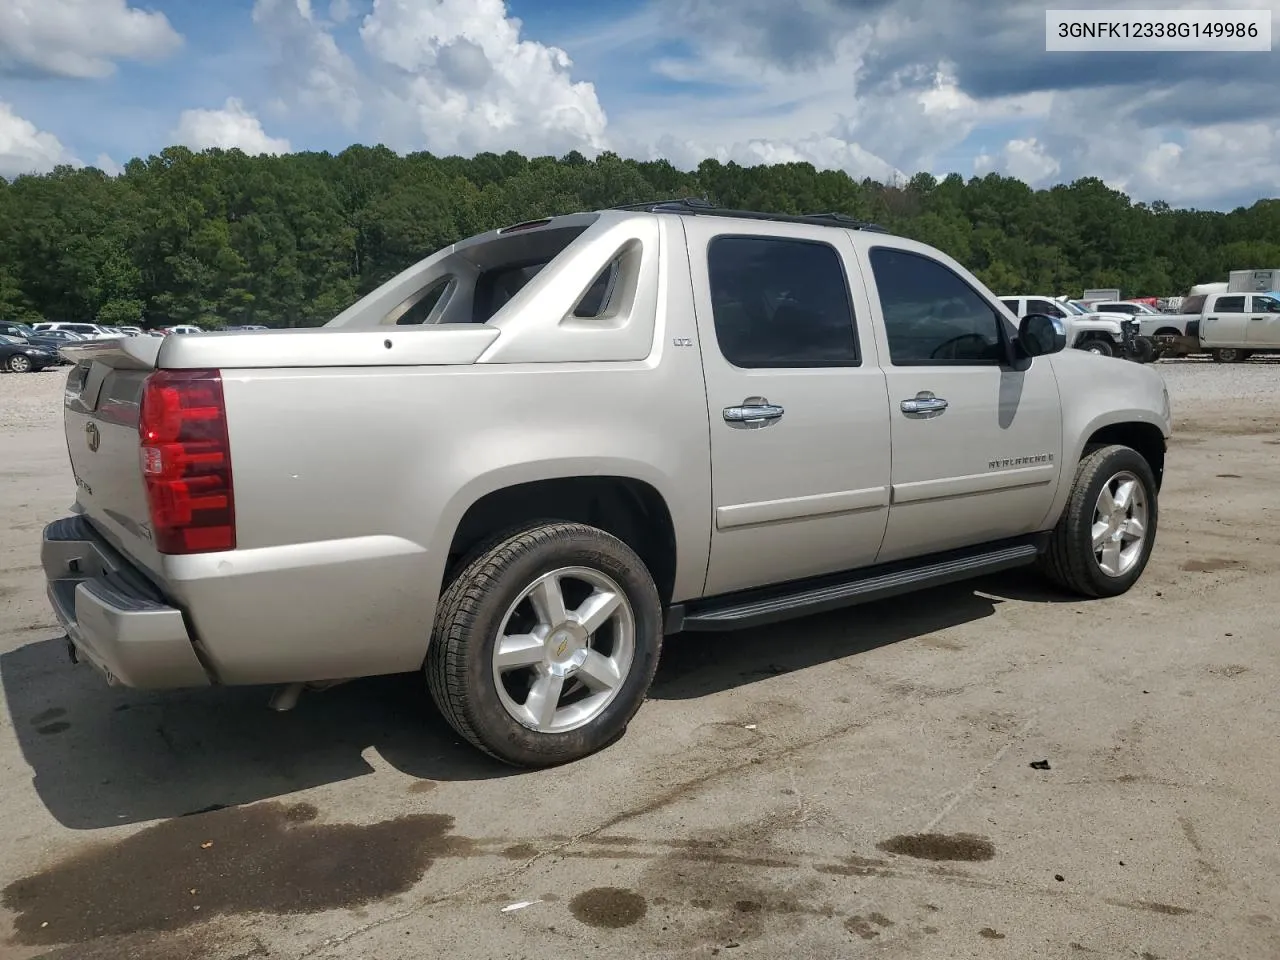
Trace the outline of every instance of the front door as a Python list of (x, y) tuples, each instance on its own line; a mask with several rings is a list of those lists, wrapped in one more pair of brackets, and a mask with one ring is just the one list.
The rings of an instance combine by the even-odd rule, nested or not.
[(885, 387), (867, 317), (855, 315), (847, 277), (858, 273), (847, 233), (829, 228), (772, 223), (766, 229), (718, 218), (683, 218), (689, 248), (699, 339), (710, 413), (713, 528), (705, 593), (717, 594), (872, 564), (879, 550), (888, 514), (890, 471), (889, 423)]
[(1246, 341), (1249, 314), (1246, 312), (1248, 295), (1219, 295), (1208, 304), (1212, 309), (1207, 311), (1200, 332), (1200, 341), (1213, 346), (1242, 347)]
[(1273, 296), (1256, 294), (1251, 297), (1252, 302), (1247, 330), (1247, 345), (1252, 348), (1280, 349), (1280, 300)]
[(1012, 333), (996, 307), (958, 265), (948, 265), (925, 251), (870, 236), (858, 238), (865, 252), (873, 303), (881, 315), (880, 344), (888, 386), (892, 440), (892, 504), (880, 561), (887, 562), (1039, 531), (1051, 507), (1062, 467), (1061, 411), (1056, 378), (1049, 358), (1036, 358), (1021, 372), (1007, 366), (1004, 343)]

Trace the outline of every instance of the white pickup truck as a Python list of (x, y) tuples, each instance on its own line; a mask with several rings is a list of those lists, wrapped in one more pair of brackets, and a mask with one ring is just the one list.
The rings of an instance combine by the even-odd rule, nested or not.
[(1109, 313), (1099, 310), (1088, 310), (1069, 301), (1034, 295), (1030, 296), (1001, 296), (1001, 302), (1018, 318), (1036, 312), (1061, 319), (1066, 329), (1068, 346), (1103, 356), (1119, 356), (1141, 362), (1148, 362), (1154, 357), (1154, 350), (1138, 338), (1139, 324), (1126, 313)]
[(689, 200), (541, 219), (489, 232), (439, 251), (366, 296), (321, 328), (124, 339), (62, 348), (74, 363), (65, 392), (65, 434), (78, 493), (74, 512), (44, 530), (42, 558), (51, 602), (74, 656), (91, 662), (111, 681), (143, 688), (276, 683), (283, 707), (304, 687), (375, 674), (420, 671), (446, 719), (474, 745), (509, 763), (534, 767), (577, 759), (616, 740), (645, 699), (666, 633), (744, 628), (1033, 563), (1072, 593), (1103, 598), (1126, 592), (1142, 574), (1155, 540), (1171, 409), (1161, 378), (1148, 369), (1066, 349), (1061, 322), (1040, 314), (1018, 320), (965, 268), (937, 250), (838, 215), (790, 216), (723, 210)]
[(1280, 294), (1213, 292), (1185, 297), (1176, 324), (1170, 317), (1161, 317), (1155, 323), (1160, 329), (1154, 339), (1162, 356), (1175, 356), (1208, 352), (1216, 362), (1240, 362), (1254, 355), (1280, 353)]

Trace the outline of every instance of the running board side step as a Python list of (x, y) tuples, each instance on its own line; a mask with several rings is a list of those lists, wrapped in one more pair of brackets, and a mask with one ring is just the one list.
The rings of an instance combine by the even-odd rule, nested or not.
[(829, 577), (675, 605), (668, 610), (665, 632), (735, 630), (767, 624), (883, 599), (928, 588), (966, 580), (1034, 562), (1041, 550), (1039, 537), (990, 545), (976, 550), (952, 552), (903, 564), (867, 568), (835, 578)]

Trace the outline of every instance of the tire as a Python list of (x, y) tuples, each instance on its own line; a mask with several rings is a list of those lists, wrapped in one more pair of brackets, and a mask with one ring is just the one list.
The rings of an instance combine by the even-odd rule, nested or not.
[(1146, 364), (1151, 362), (1155, 359), (1156, 353), (1154, 344), (1150, 339), (1143, 337), (1139, 337), (1134, 340), (1132, 349), (1127, 358), (1140, 364)]
[(1107, 340), (1100, 338), (1093, 338), (1083, 342), (1079, 348), (1097, 355), (1110, 357), (1114, 355), (1115, 351), (1113, 345)]
[[(476, 551), (441, 595), (425, 668), (431, 696), (450, 725), (474, 746), (504, 762), (520, 767), (548, 767), (584, 758), (618, 740), (644, 700), (658, 664), (663, 636), (662, 604), (652, 578), (644, 563), (624, 542), (596, 528), (576, 523), (545, 522), (511, 531)], [(589, 637), (574, 616), (582, 611), (583, 584), (598, 598), (615, 591), (624, 599), (604, 626)], [(554, 631), (528, 594), (554, 572), (563, 574), (563, 605), (570, 610)], [(516, 656), (531, 663), (500, 668), (494, 658), (500, 635), (548, 638), (544, 643), (526, 643)], [(555, 712), (536, 711), (534, 695), (540, 683), (548, 701), (555, 673), (567, 673)], [(612, 687), (597, 681), (602, 663), (612, 668)], [(542, 713), (542, 730), (532, 721), (535, 713)]]
[(1211, 354), (1214, 362), (1223, 363), (1228, 363), (1241, 362), (1247, 358), (1248, 352), (1235, 348), (1220, 348), (1212, 351)]
[[(1062, 515), (1051, 534), (1048, 547), (1039, 562), (1042, 571), (1051, 581), (1071, 592), (1093, 598), (1118, 596), (1128, 591), (1143, 573), (1154, 545), (1158, 526), (1158, 497), (1154, 476), (1148, 462), (1133, 449), (1122, 445), (1107, 445), (1087, 451), (1078, 465), (1071, 492)], [(1117, 478), (1131, 479), (1138, 485), (1134, 492), (1141, 494), (1142, 511), (1136, 510), (1137, 498), (1129, 500), (1136, 507), (1128, 512), (1130, 517), (1144, 512), (1142, 541), (1121, 540), (1120, 565), (1114, 565), (1110, 572), (1104, 568), (1094, 548), (1094, 528), (1104, 485), (1114, 492)], [(1138, 547), (1126, 556), (1125, 552), (1136, 543)]]
[(31, 372), (33, 365), (29, 357), (22, 354), (15, 354), (10, 357), (6, 363), (6, 369), (14, 373), (24, 373)]

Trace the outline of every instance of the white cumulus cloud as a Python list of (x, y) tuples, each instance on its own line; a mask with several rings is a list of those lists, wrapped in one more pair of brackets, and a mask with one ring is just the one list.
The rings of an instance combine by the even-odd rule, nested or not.
[(244, 104), (236, 98), (228, 98), (221, 109), (191, 109), (183, 111), (172, 135), (177, 142), (196, 150), (216, 147), (226, 149), (237, 148), (250, 155), (287, 153), (291, 149), (288, 139), (274, 138), (267, 135), (259, 119), (245, 108)]
[(606, 117), (592, 84), (572, 78), (572, 60), (564, 50), (521, 37), (522, 23), (509, 16), (504, 0), (375, 0), (358, 27), (367, 66), (362, 71), (333, 38), (333, 21), (351, 15), (348, 3), (330, 4), (330, 20), (321, 19), (310, 0), (255, 0), (254, 19), (276, 52), (276, 71), (284, 101), (315, 111), (329, 111), (400, 150), (426, 149), (439, 153), (517, 150), (531, 154), (579, 149), (590, 153), (605, 147)]
[(25, 174), (46, 173), (59, 164), (78, 164), (78, 160), (70, 154), (55, 135), (38, 129), (33, 123), (17, 115), (8, 103), (0, 101), (0, 176), (9, 178)]
[(980, 153), (974, 160), (974, 173), (996, 172), (1011, 176), (1032, 186), (1042, 185), (1045, 181), (1059, 173), (1061, 164), (1046, 152), (1045, 146), (1034, 137), (1010, 140), (995, 154)]
[(112, 73), (118, 60), (154, 60), (170, 55), (184, 42), (163, 13), (130, 6), (127, 0), (0, 0), (0, 73), (62, 76), (77, 78), (105, 77)]

